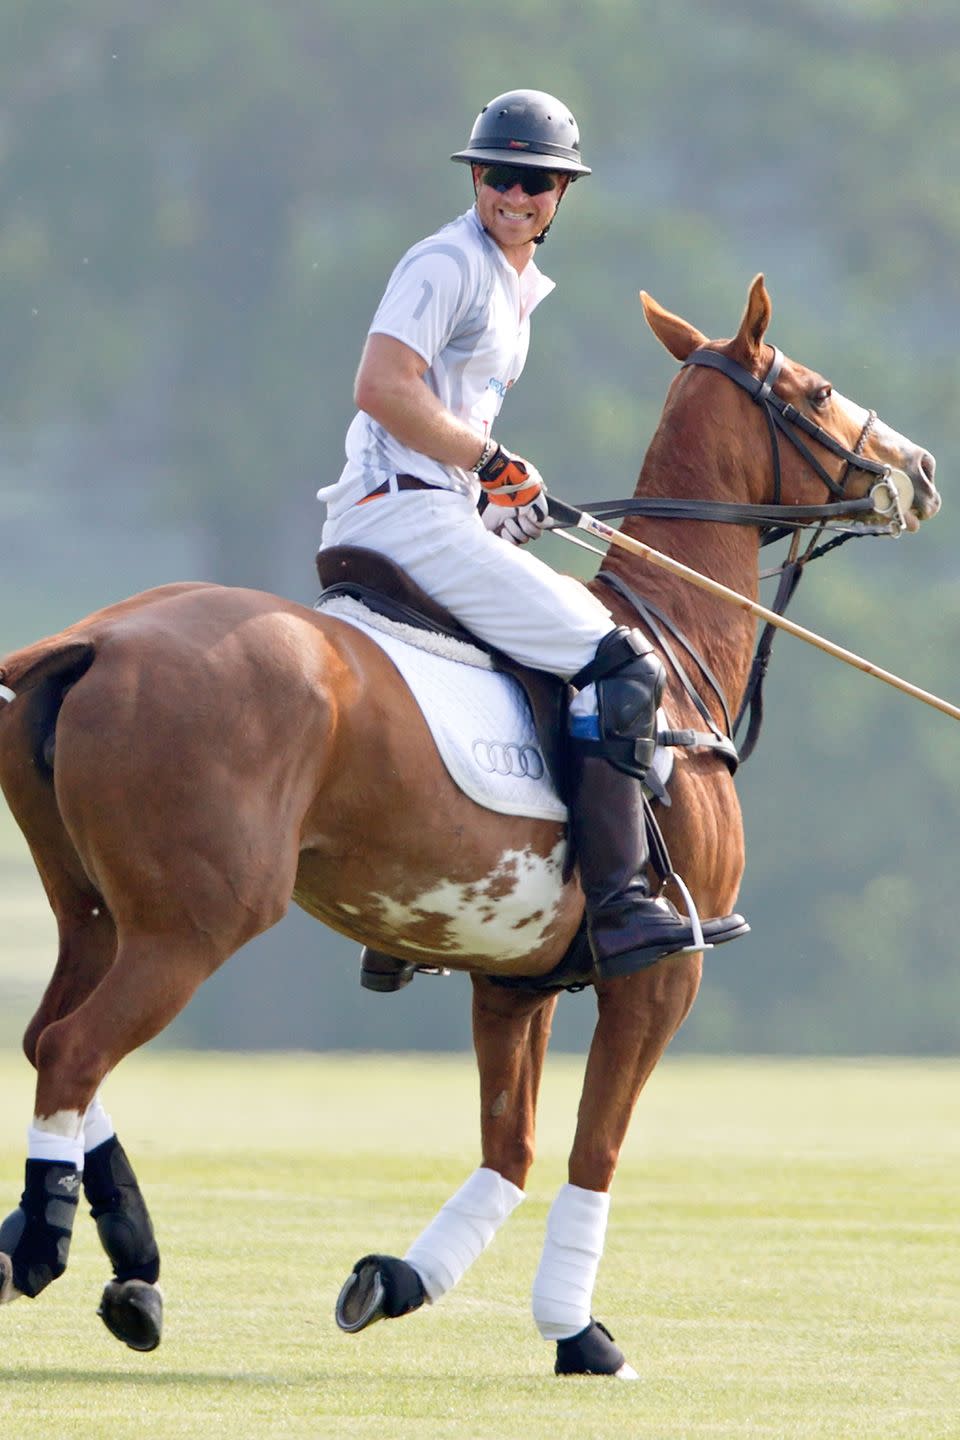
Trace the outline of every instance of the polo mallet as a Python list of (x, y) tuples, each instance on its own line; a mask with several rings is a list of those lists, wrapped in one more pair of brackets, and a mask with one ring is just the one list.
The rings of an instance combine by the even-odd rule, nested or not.
[(640, 541), (625, 535), (585, 511), (548, 494), (549, 513), (555, 528), (577, 528), (617, 548), (638, 556), (766, 622), (814, 646), (835, 658), (939, 710), (960, 721), (960, 708), (875, 665), (871, 662), (784, 617), (715, 580)]

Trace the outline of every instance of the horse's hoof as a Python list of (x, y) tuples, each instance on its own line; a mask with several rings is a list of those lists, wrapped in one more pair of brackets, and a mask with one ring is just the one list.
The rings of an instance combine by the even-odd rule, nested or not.
[(557, 1342), (557, 1356), (554, 1369), (556, 1375), (607, 1375), (623, 1380), (638, 1380), (638, 1374), (625, 1360), (623, 1354), (604, 1325), (591, 1319), (590, 1324), (577, 1335)]
[(157, 1287), (141, 1280), (132, 1279), (124, 1282), (113, 1280), (105, 1286), (98, 1314), (112, 1334), (132, 1349), (143, 1352), (153, 1351), (160, 1343), (162, 1328), (162, 1294)]
[(426, 1296), (419, 1273), (405, 1261), (393, 1257), (373, 1254), (362, 1258), (356, 1265), (342, 1288), (336, 1304), (335, 1315), (337, 1326), (347, 1333), (355, 1333), (383, 1318), (397, 1318), (418, 1308), (424, 1303)]
[(13, 1266), (11, 1258), (6, 1254), (0, 1252), (0, 1304), (8, 1303), (20, 1297), (22, 1292), (15, 1286), (13, 1278)]

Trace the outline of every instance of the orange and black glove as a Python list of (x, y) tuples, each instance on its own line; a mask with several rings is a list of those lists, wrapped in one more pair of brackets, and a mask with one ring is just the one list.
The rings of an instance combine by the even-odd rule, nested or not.
[(545, 489), (543, 480), (536, 468), (529, 462), (513, 454), (497, 443), (493, 452), (476, 467), (476, 473), (491, 504), (511, 508), (526, 506), (539, 498)]

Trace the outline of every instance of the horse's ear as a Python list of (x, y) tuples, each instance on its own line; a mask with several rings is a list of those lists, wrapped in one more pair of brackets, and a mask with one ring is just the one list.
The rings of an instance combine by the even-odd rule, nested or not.
[(751, 283), (746, 306), (735, 342), (748, 353), (744, 358), (757, 355), (763, 343), (764, 336), (769, 325), (772, 313), (772, 306), (762, 273), (757, 275)]
[(661, 307), (647, 292), (640, 290), (640, 297), (647, 322), (654, 333), (667, 350), (679, 361), (684, 361), (692, 352), (708, 343), (707, 337), (686, 321)]

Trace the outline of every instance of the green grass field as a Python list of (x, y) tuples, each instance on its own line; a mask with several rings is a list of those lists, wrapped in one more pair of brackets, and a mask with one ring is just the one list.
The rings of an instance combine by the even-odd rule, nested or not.
[[(154, 1355), (137, 1355), (115, 1342), (93, 1315), (107, 1271), (90, 1220), (80, 1216), (67, 1275), (35, 1302), (22, 1300), (0, 1313), (0, 1414), (16, 1440), (192, 1436), (269, 1437), (513, 1437), (534, 1440), (757, 1436), (937, 1440), (960, 1436), (959, 1064), (665, 1060), (642, 1098), (618, 1179), (595, 1305), (642, 1376), (639, 1383), (552, 1377), (552, 1351), (533, 1330), (528, 1303), (547, 1207), (563, 1176), (583, 1062), (554, 1056), (545, 1077), (539, 1154), (525, 1203), (456, 1290), (433, 1308), (349, 1338), (335, 1329), (333, 1299), (356, 1257), (374, 1248), (399, 1253), (476, 1164), (475, 1079), (472, 1058), (180, 1056), (148, 1053), (127, 1060), (104, 1094), (151, 1202), (164, 1256), (166, 1339)], [(18, 1195), (33, 1086), (25, 1062), (0, 1060), (0, 1176), (9, 1209)]]

